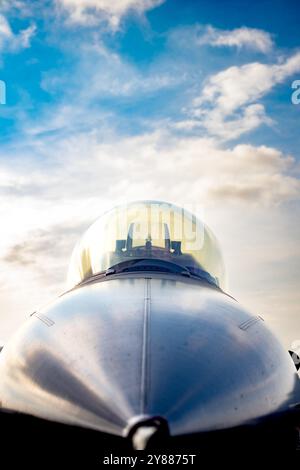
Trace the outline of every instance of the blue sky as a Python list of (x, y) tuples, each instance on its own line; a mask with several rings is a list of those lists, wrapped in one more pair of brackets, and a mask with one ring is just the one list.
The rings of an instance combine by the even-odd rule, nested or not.
[[(0, 105), (0, 189), (2, 220), (0, 290), (2, 337), (8, 336), (32, 308), (48, 300), (63, 287), (67, 261), (75, 241), (82, 231), (104, 209), (125, 200), (140, 199), (164, 199), (181, 205), (190, 204), (202, 210), (205, 219), (214, 229), (223, 247), (228, 269), (231, 291), (254, 310), (265, 314), (274, 328), (288, 345), (300, 338), (299, 303), (300, 258), (299, 203), (300, 192), (299, 169), (299, 130), (300, 106), (291, 103), (292, 82), (300, 78), (300, 54), (299, 7), (296, 1), (138, 0), (3, 0), (0, 4), (0, 79), (6, 83), (6, 105)], [(15, 299), (15, 282), (22, 283), (20, 295)]]
[[(133, 12), (125, 11), (117, 28), (111, 28), (99, 17), (99, 22), (90, 25), (89, 21), (78, 23), (68, 23), (68, 9), (56, 11), (50, 1), (26, 2), (25, 12), (19, 7), (7, 9), (5, 15), (15, 36), (31, 27), (33, 31), (26, 47), (9, 47), (9, 38), (2, 49), (2, 62), (1, 79), (8, 83), (6, 108), (1, 110), (1, 140), (14, 141), (16, 132), (20, 134), (26, 131), (26, 123), (32, 120), (36, 122), (47, 113), (49, 107), (74, 98), (87, 88), (91, 76), (101, 82), (103, 75), (113, 78), (114, 73), (124, 74), (124, 81), (133, 79), (136, 74), (139, 80), (166, 80), (166, 85), (151, 86), (128, 93), (113, 91), (105, 84), (89, 96), (89, 105), (100, 113), (107, 112), (118, 126), (118, 131), (126, 134), (139, 132), (152, 121), (167, 119), (177, 121), (185, 118), (184, 108), (199, 92), (203, 83), (208, 77), (230, 65), (240, 66), (257, 61), (270, 65), (295, 53), (299, 45), (296, 2), (273, 1), (270, 9), (270, 1), (254, 2), (229, 1), (225, 2), (191, 1), (167, 1), (149, 11), (142, 17)], [(287, 79), (271, 88), (260, 100), (266, 107), (269, 116), (276, 122), (276, 126), (264, 126), (263, 132), (252, 132), (251, 139), (257, 143), (274, 143), (287, 152), (297, 149), (299, 142), (296, 131), (291, 135), (291, 127), (296, 126), (300, 108), (290, 106), (291, 82), (298, 76), (296, 72), (288, 75)], [(259, 47), (241, 46), (214, 46), (207, 44), (197, 45), (209, 24), (220, 32), (242, 28), (256, 28), (270, 35), (274, 45), (262, 52)], [(95, 49), (97, 42), (102, 44), (111, 54), (115, 53), (124, 63), (114, 68)], [(103, 71), (108, 66), (112, 68), (107, 72)], [(245, 142), (249, 140), (248, 136), (242, 138)]]

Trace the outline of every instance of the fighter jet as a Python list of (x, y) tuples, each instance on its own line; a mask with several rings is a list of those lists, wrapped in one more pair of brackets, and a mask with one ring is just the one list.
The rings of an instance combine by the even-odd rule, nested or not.
[[(260, 314), (252, 314), (244, 308), (227, 292), (224, 265), (219, 245), (212, 231), (197, 217), (185, 209), (168, 203), (153, 201), (142, 201), (119, 206), (107, 212), (87, 229), (73, 251), (68, 273), (68, 289), (53, 303), (35, 311), (4, 347), (0, 355), (0, 398), (2, 410), (2, 423), (14, 422), (13, 435), (21, 428), (23, 440), (30, 426), (29, 439), (48, 447), (56, 436), (71, 436), (72, 452), (78, 452), (77, 444), (85, 436), (87, 442), (94, 442), (98, 452), (102, 445), (106, 448), (143, 450), (197, 448), (243, 443), (272, 448), (286, 445), (293, 449), (297, 447), (300, 422), (300, 398), (299, 379), (295, 365), (299, 359), (295, 353), (292, 357), (270, 330)], [(52, 429), (52, 440), (45, 436), (46, 429)]]

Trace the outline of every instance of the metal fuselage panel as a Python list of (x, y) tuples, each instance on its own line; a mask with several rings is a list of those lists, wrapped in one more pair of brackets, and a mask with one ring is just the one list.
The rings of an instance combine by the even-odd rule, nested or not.
[(175, 435), (228, 428), (289, 408), (295, 401), (295, 392), (299, 380), (290, 357), (262, 320), (246, 311), (234, 300), (222, 292), (206, 284), (171, 275), (149, 275), (130, 274), (78, 288), (62, 296), (49, 307), (34, 314), (6, 345), (0, 356), (0, 398), (2, 407), (65, 423), (78, 424), (113, 434), (124, 435), (128, 423), (140, 416), (163, 416), (168, 422), (171, 434)]

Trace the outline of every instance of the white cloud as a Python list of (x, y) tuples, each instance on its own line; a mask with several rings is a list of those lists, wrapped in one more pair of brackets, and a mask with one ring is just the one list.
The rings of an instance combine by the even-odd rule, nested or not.
[(16, 37), (16, 43), (15, 43), (17, 48), (26, 48), (30, 47), (30, 42), (36, 31), (36, 26), (32, 24), (27, 28), (23, 30), (20, 31)]
[(17, 51), (24, 48), (28, 48), (30, 45), (30, 41), (34, 35), (36, 30), (36, 26), (32, 24), (28, 28), (21, 30), (17, 33), (13, 32), (8, 21), (5, 16), (0, 14), (0, 51)]
[(0, 33), (1, 37), (5, 38), (6, 37), (10, 37), (12, 36), (12, 32), (10, 28), (9, 24), (4, 16), (1, 15), (0, 18)]
[(252, 102), (260, 98), (274, 87), (276, 84), (281, 83), (287, 78), (295, 73), (300, 71), (300, 53), (297, 53), (281, 63), (269, 65), (256, 62), (240, 66), (233, 66), (210, 77), (199, 98), (195, 99), (194, 103), (196, 106), (206, 102), (214, 103), (227, 114), (231, 113), (239, 107), (244, 105), (248, 102)]
[[(300, 182), (293, 174), (295, 167), (294, 159), (274, 148), (264, 146), (238, 145), (228, 149), (222, 147), (213, 139), (177, 137), (167, 132), (157, 131), (152, 133), (134, 137), (122, 137), (114, 135), (104, 138), (102, 134), (91, 133), (65, 138), (57, 142), (46, 139), (35, 142), (35, 148), (42, 157), (40, 165), (37, 160), (31, 164), (32, 155), (27, 156), (21, 153), (19, 158), (15, 155), (13, 165), (8, 162), (1, 164), (1, 192), (3, 199), (3, 207), (6, 211), (4, 201), (10, 201), (18, 212), (20, 200), (32, 200), (29, 205), (30, 215), (24, 219), (28, 231), (46, 223), (60, 223), (63, 217), (69, 212), (73, 201), (83, 203), (93, 197), (96, 201), (100, 194), (102, 202), (120, 198), (135, 199), (143, 196), (175, 200), (179, 203), (201, 201), (206, 204), (221, 201), (231, 203), (273, 206), (289, 200), (300, 198)], [(53, 218), (48, 210), (43, 210), (38, 218), (30, 216), (35, 206), (40, 210), (41, 201), (53, 203)], [(47, 185), (42, 176), (47, 170)], [(10, 216), (14, 221), (15, 215), (10, 209)], [(30, 226), (30, 219), (37, 225)], [(190, 200), (182, 201), (183, 195)], [(88, 185), (80, 183), (88, 180)], [(60, 200), (60, 206), (55, 205)]]
[(263, 104), (255, 103), (274, 88), (277, 84), (282, 83), (289, 77), (300, 71), (300, 53), (298, 52), (286, 60), (276, 64), (264, 64), (256, 62), (240, 66), (232, 66), (210, 77), (204, 86), (199, 97), (195, 98), (193, 102), (193, 109), (189, 112), (195, 119), (195, 126), (203, 126), (210, 134), (229, 139), (235, 138), (242, 134), (255, 128), (264, 123), (270, 124), (271, 120), (266, 116)]
[[(79, 43), (75, 40), (68, 48), (72, 48), (76, 58), (71, 73), (69, 68), (58, 74), (56, 68), (42, 73), (41, 88), (51, 94), (59, 93), (63, 95), (61, 102), (55, 106), (54, 114), (52, 107), (48, 105), (46, 127), (50, 127), (50, 121), (55, 126), (62, 126), (63, 119), (69, 129), (82, 118), (81, 125), (90, 129), (91, 118), (95, 116), (98, 121), (103, 121), (103, 117), (116, 112), (116, 119), (125, 114), (120, 105), (130, 98), (130, 106), (134, 107), (137, 103), (150, 96), (156, 100), (165, 90), (175, 91), (187, 81), (186, 73), (178, 73), (178, 64), (160, 63), (154, 62), (145, 69), (140, 67), (107, 46), (98, 34), (91, 34), (89, 44), (80, 39)], [(41, 129), (41, 119), (39, 119), (38, 124), (32, 123), (30, 132), (33, 133), (37, 128)], [(101, 105), (111, 99), (112, 109), (101, 109)], [(139, 126), (143, 119), (137, 119), (133, 114), (129, 117), (137, 120)]]
[(208, 134), (216, 136), (222, 140), (229, 140), (238, 138), (242, 134), (255, 129), (263, 124), (272, 126), (273, 122), (266, 114), (264, 106), (261, 104), (251, 104), (232, 114), (229, 119), (224, 118), (224, 116), (217, 107), (215, 109), (205, 110), (197, 109), (191, 114), (198, 119), (192, 119), (180, 121), (172, 126), (175, 128), (182, 129), (186, 131), (200, 130), (204, 127)]
[(199, 39), (198, 44), (208, 44), (214, 46), (224, 46), (241, 48), (243, 47), (265, 53), (270, 52), (274, 44), (270, 33), (265, 31), (253, 28), (243, 27), (231, 30), (225, 30), (217, 29), (211, 26), (208, 26), (205, 33)]
[(117, 29), (123, 16), (125, 16), (128, 12), (133, 11), (139, 14), (156, 7), (165, 1), (163, 0), (56, 0), (58, 4), (68, 11), (70, 21), (74, 23), (79, 23), (83, 24), (94, 25), (102, 21), (108, 22), (113, 29)]

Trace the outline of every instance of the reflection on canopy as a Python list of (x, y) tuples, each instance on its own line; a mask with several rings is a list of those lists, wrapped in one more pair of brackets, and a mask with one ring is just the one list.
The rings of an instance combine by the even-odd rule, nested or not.
[(188, 211), (168, 203), (152, 201), (141, 201), (119, 206), (104, 214), (92, 224), (75, 247), (71, 259), (68, 275), (68, 286), (72, 287), (94, 275), (127, 261), (150, 259), (171, 262), (189, 270), (194, 275), (204, 271), (209, 274), (217, 285), (224, 288), (224, 267), (221, 253), (216, 239), (208, 227)]

